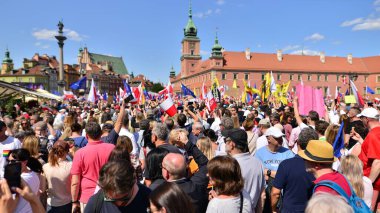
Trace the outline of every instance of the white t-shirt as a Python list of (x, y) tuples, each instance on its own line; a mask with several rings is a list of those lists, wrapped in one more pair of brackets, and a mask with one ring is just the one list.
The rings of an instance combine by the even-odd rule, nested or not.
[[(21, 174), (21, 178), (27, 183), (35, 195), (37, 196), (40, 185), (40, 181), (38, 175), (34, 172), (31, 171), (31, 172)], [(20, 198), (16, 208), (15, 212), (20, 213), (32, 213), (32, 209), (30, 205), (26, 200), (21, 197)]]
[(2, 156), (0, 156), (0, 176), (2, 179), (4, 172), (4, 167), (6, 164), (6, 159), (9, 154), (9, 151), (21, 148), (21, 142), (17, 139), (13, 137), (9, 136), (5, 141), (0, 142), (0, 154), (1, 152)]
[(364, 176), (363, 177), (364, 192), (363, 199), (368, 206), (371, 206), (372, 199), (373, 193), (373, 189), (372, 182), (368, 177)]
[(122, 127), (119, 133), (119, 136), (127, 136), (131, 140), (133, 147), (132, 153), (138, 155), (139, 153), (139, 147), (136, 142), (135, 138), (133, 134), (123, 127)]

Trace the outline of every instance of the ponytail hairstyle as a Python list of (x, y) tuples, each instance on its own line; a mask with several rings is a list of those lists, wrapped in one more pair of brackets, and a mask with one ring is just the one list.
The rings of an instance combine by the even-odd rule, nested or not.
[(48, 158), (48, 162), (54, 167), (54, 166), (58, 166), (59, 164), (58, 162), (60, 158), (64, 158), (69, 151), (70, 147), (68, 143), (67, 142), (62, 140), (58, 140), (53, 146), (51, 150), (50, 151)]

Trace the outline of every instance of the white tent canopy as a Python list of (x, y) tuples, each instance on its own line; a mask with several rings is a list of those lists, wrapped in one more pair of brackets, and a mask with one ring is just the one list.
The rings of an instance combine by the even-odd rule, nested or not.
[(34, 91), (23, 87), (2, 81), (0, 81), (0, 100), (12, 96), (29, 96), (46, 99), (61, 100), (63, 99), (60, 97), (49, 93), (43, 92)]

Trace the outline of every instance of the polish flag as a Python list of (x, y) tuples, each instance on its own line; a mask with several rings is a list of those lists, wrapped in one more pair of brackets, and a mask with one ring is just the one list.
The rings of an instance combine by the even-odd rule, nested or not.
[(206, 105), (209, 111), (212, 112), (217, 106), (217, 104), (213, 95), (211, 91), (210, 90), (207, 94), (206, 99), (207, 97), (206, 101)]
[(167, 99), (160, 104), (160, 108), (166, 112), (170, 117), (173, 117), (177, 112), (177, 110), (172, 100), (169, 95), (169, 97)]
[(204, 81), (201, 88), (201, 90), (200, 99), (203, 100), (207, 99), (206, 98), (207, 93), (207, 89), (204, 83)]
[(68, 91), (63, 90), (65, 91), (63, 91), (64, 95), (64, 100), (75, 99), (76, 99), (76, 96), (72, 93), (74, 92)]
[(359, 104), (360, 107), (363, 107), (365, 103), (364, 102), (363, 98), (362, 97), (358, 91), (357, 87), (355, 85), (351, 79), (350, 81), (351, 89), (353, 93), (353, 94), (355, 97), (357, 104)]
[(91, 86), (89, 91), (89, 95), (88, 96), (87, 101), (94, 103), (97, 101), (97, 91), (95, 86), (94, 79), (92, 79)]

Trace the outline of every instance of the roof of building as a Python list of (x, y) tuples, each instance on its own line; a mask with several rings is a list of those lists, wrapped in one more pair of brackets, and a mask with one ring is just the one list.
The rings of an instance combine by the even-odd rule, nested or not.
[(116, 57), (99, 54), (93, 53), (89, 53), (92, 63), (97, 64), (102, 64), (106, 62), (110, 63), (110, 64), (115, 72), (119, 74), (128, 74), (128, 71), (123, 61), (122, 57)]

